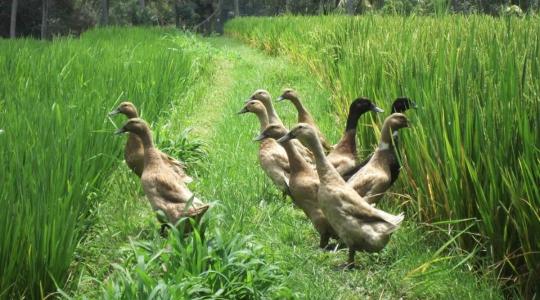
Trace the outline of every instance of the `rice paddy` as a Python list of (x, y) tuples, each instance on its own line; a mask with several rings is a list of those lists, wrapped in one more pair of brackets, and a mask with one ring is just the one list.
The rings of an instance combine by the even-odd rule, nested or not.
[[(132, 299), (136, 298), (187, 299), (272, 299), (429, 298), (495, 299), (516, 295), (516, 285), (524, 296), (533, 296), (537, 288), (540, 243), (535, 236), (540, 227), (539, 153), (540, 23), (535, 19), (496, 19), (488, 17), (328, 17), (239, 18), (227, 24), (227, 37), (202, 38), (168, 29), (136, 28), (112, 28), (92, 30), (77, 38), (59, 38), (49, 42), (30, 40), (0, 41), (0, 126), (5, 132), (0, 135), (0, 208), (0, 298)], [(383, 252), (373, 255), (359, 255), (360, 269), (346, 272), (335, 267), (346, 258), (346, 251), (326, 252), (316, 249), (317, 237), (306, 218), (291, 206), (257, 166), (257, 144), (252, 141), (259, 125), (254, 118), (235, 115), (255, 88), (266, 88), (276, 97), (287, 86), (298, 90), (326, 136), (335, 143), (342, 131), (349, 102), (358, 96), (367, 96), (386, 110), (395, 97), (405, 95), (415, 100), (421, 108), (409, 115), (414, 126), (402, 135), (404, 170), (382, 206), (389, 211), (406, 210), (406, 222)], [(213, 206), (199, 228), (187, 238), (174, 230), (166, 239), (158, 235), (159, 226), (140, 187), (140, 182), (122, 162), (123, 139), (112, 134), (124, 121), (108, 118), (106, 114), (126, 99), (135, 103), (152, 128), (159, 148), (186, 162), (189, 175), (196, 179), (189, 188)], [(381, 117), (364, 116), (358, 132), (361, 157), (372, 151), (379, 134)], [(276, 104), (276, 108), (289, 128), (297, 121), (291, 105)], [(238, 40), (263, 50), (273, 58), (242, 45)]]
[[(535, 236), (540, 227), (539, 211), (540, 203), (540, 150), (538, 125), (540, 113), (540, 26), (537, 18), (494, 18), (485, 16), (405, 17), (372, 16), (368, 17), (319, 17), (241, 18), (228, 23), (227, 33), (274, 55), (286, 55), (312, 71), (323, 85), (332, 91), (332, 102), (344, 119), (348, 102), (358, 96), (367, 96), (378, 102), (391, 100), (398, 96), (407, 96), (415, 100), (421, 107), (415, 116), (413, 128), (408, 134), (405, 160), (406, 172), (400, 190), (412, 197), (400, 201), (419, 221), (430, 222), (453, 220), (449, 230), (462, 233), (458, 239), (462, 247), (490, 260), (503, 280), (517, 280), (525, 291), (537, 292), (540, 260), (540, 242)], [(361, 133), (361, 145), (374, 145), (374, 137), (368, 130)]]

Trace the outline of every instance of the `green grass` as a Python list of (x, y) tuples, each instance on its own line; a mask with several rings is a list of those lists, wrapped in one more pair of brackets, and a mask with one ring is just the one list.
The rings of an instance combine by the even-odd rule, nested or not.
[(68, 269), (74, 258), (75, 248), (96, 219), (93, 212), (106, 195), (102, 193), (111, 172), (118, 164), (122, 151), (122, 141), (112, 135), (114, 127), (106, 116), (120, 100), (131, 99), (139, 106), (144, 117), (154, 119), (163, 112), (168, 112), (172, 103), (176, 104), (189, 86), (209, 72), (209, 55), (191, 39), (171, 31), (151, 29), (110, 29), (86, 32), (80, 39), (68, 38), (56, 39), (52, 42), (44, 42), (27, 39), (0, 41), (0, 126), (6, 131), (1, 137), (0, 158), (1, 172), (0, 207), (0, 297), (7, 299), (21, 297), (37, 298), (44, 297), (56, 290), (56, 284), (63, 286), (70, 273)]
[[(405, 170), (396, 189), (411, 197), (401, 202), (418, 221), (470, 220), (454, 225), (457, 232), (469, 228), (457, 241), (465, 251), (477, 251), (477, 259), (488, 258), (501, 280), (519, 284), (524, 296), (530, 297), (539, 291), (540, 240), (536, 237), (540, 227), (540, 144), (539, 118), (540, 112), (540, 23), (536, 17), (499, 19), (485, 16), (403, 17), (374, 16), (362, 17), (317, 17), (240, 18), (228, 23), (226, 29), (228, 34), (274, 55), (285, 55), (311, 71), (321, 84), (332, 91), (332, 102), (343, 120), (350, 100), (360, 95), (368, 96), (384, 107), (388, 107), (394, 97), (408, 95), (420, 105), (420, 109), (411, 115), (414, 128), (404, 131)], [(361, 145), (367, 146), (376, 143), (373, 130), (359, 131)]]

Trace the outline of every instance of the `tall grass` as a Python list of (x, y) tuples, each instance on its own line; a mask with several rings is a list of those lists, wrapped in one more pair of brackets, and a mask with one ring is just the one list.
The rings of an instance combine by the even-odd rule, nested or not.
[(55, 284), (62, 284), (66, 279), (68, 267), (72, 261), (75, 247), (92, 221), (90, 210), (95, 203), (101, 199), (100, 186), (106, 181), (122, 150), (122, 140), (112, 136), (113, 127), (105, 115), (121, 100), (129, 99), (139, 105), (144, 117), (152, 120), (178, 100), (190, 84), (208, 72), (210, 61), (208, 53), (199, 50), (194, 40), (171, 31), (152, 29), (127, 29), (112, 28), (90, 31), (79, 39), (67, 38), (44, 42), (27, 39), (0, 41), (0, 127), (6, 130), (0, 137), (0, 233), (0, 298), (10, 299), (20, 297), (38, 298), (46, 296), (55, 290)]
[[(410, 194), (413, 200), (407, 205), (420, 221), (472, 219), (467, 222), (460, 222), (461, 230), (473, 225), (470, 229), (475, 234), (459, 237), (462, 248), (473, 249), (479, 245), (501, 273), (499, 277), (519, 283), (525, 296), (539, 292), (540, 262), (540, 195), (540, 22), (533, 18), (519, 19), (515, 18), (499, 19), (485, 16), (403, 17), (350, 17), (317, 17), (240, 18), (227, 23), (226, 32), (272, 54), (287, 55), (309, 68), (333, 93), (333, 103), (343, 119), (350, 100), (363, 94), (388, 107), (395, 96), (406, 95), (417, 101), (421, 108), (411, 115), (413, 129), (404, 132), (405, 171), (401, 176), (402, 185), (394, 190)], [(360, 144), (367, 148), (376, 141), (372, 130), (364, 128), (360, 133)]]

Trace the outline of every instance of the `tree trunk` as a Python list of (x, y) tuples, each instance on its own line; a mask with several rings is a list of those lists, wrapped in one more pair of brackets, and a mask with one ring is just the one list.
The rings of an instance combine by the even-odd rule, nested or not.
[(109, 4), (108, 0), (101, 0), (101, 12), (100, 25), (103, 26), (107, 26), (108, 24), (108, 12)]
[(145, 0), (139, 0), (139, 6), (141, 11), (143, 11), (145, 8)]
[(347, 14), (352, 15), (354, 15), (355, 11), (354, 2), (356, 1), (352, 0), (347, 0), (346, 7)]
[(180, 9), (178, 1), (175, 1), (174, 7), (175, 9), (175, 22), (176, 28), (180, 28)]
[(291, 0), (286, 0), (285, 9), (287, 13), (290, 13), (291, 11)]
[(234, 0), (234, 9), (235, 17), (240, 17), (240, 11), (239, 0)]
[(49, 0), (42, 0), (42, 15), (41, 34), (41, 39), (46, 39), (48, 34), (48, 18)]
[(16, 20), (17, 12), (18, 0), (13, 0), (12, 2), (11, 11), (10, 30), (10, 38), (15, 38), (16, 36)]

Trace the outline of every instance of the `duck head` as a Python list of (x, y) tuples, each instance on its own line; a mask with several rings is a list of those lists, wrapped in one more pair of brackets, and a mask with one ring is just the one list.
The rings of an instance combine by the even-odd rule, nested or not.
[(289, 132), (286, 128), (279, 124), (270, 124), (272, 125), (267, 126), (265, 130), (262, 131), (260, 135), (255, 138), (254, 141), (260, 141), (266, 138), (270, 138), (278, 140), (284, 136)]
[(139, 135), (146, 133), (149, 129), (148, 124), (143, 120), (139, 118), (132, 118), (127, 121), (122, 127), (117, 129), (114, 133), (118, 135), (123, 134), (129, 132)]
[(266, 115), (266, 111), (265, 107), (261, 101), (255, 100), (248, 100), (250, 101), (246, 102), (244, 106), (237, 114), (242, 114), (250, 112), (255, 113), (260, 113), (264, 112)]
[(122, 102), (116, 109), (109, 113), (109, 116), (113, 116), (119, 114), (123, 114), (127, 116), (129, 118), (136, 118), (138, 117), (138, 113), (136, 108), (133, 103), (129, 102)]
[(350, 112), (356, 112), (362, 114), (366, 112), (371, 111), (378, 113), (380, 113), (384, 112), (384, 110), (376, 106), (370, 99), (362, 97), (356, 99), (351, 103), (350, 108)]
[(315, 130), (311, 125), (304, 123), (299, 123), (294, 127), (284, 136), (277, 140), (277, 142), (282, 143), (296, 138), (303, 144), (307, 146), (319, 141), (317, 134)]
[(347, 120), (346, 127), (346, 131), (351, 131), (349, 130), (355, 131), (357, 126), (358, 121), (361, 115), (369, 111), (372, 111), (377, 113), (384, 112), (384, 110), (378, 107), (369, 99), (362, 97), (356, 99), (351, 103)]
[(393, 113), (393, 114), (386, 118), (386, 119), (383, 126), (387, 126), (391, 131), (396, 131), (402, 128), (406, 128), (410, 126), (409, 122), (407, 118), (404, 114), (400, 113)]
[(402, 113), (412, 108), (416, 109), (417, 108), (417, 104), (412, 100), (406, 97), (399, 97), (393, 102), (392, 107), (392, 113)]
[(299, 98), (297, 92), (294, 90), (290, 88), (288, 88), (284, 90), (281, 96), (279, 96), (276, 100), (276, 102), (279, 102), (285, 100), (295, 100)]
[(252, 100), (258, 100), (264, 103), (266, 102), (270, 102), (271, 100), (271, 96), (269, 92), (263, 89), (259, 89), (255, 91), (246, 102), (246, 103)]

